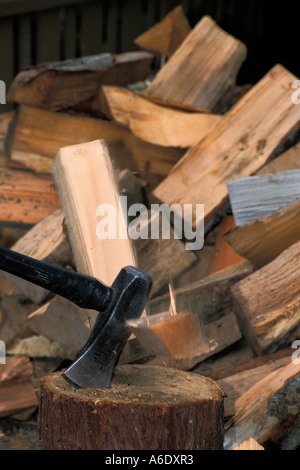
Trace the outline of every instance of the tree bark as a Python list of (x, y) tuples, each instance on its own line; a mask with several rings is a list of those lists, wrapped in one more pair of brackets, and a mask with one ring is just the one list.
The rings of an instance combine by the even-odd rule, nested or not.
[(107, 389), (77, 389), (63, 379), (59, 371), (42, 380), (40, 411), (40, 435), (43, 449), (48, 450), (70, 449), (81, 450), (163, 450), (185, 449), (194, 450), (218, 450), (223, 448), (223, 391), (214, 381), (196, 374), (169, 369), (163, 367), (135, 365), (122, 365), (115, 368), (111, 387)]

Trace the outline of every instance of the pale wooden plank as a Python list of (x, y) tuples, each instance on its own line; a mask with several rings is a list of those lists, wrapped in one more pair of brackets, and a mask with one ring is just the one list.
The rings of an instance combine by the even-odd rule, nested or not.
[(238, 227), (262, 217), (282, 207), (300, 197), (300, 170), (292, 170), (271, 175), (253, 176), (227, 181), (228, 190), (231, 207), (237, 228)]

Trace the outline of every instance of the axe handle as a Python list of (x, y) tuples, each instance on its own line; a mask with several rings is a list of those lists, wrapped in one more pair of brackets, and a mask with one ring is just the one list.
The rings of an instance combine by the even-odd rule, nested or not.
[(79, 306), (79, 307), (101, 311), (106, 310), (112, 298), (113, 290), (96, 279), (92, 277), (74, 272), (21, 254), (6, 248), (0, 246), (0, 269), (11, 274), (26, 280), (46, 289), (67, 299)]

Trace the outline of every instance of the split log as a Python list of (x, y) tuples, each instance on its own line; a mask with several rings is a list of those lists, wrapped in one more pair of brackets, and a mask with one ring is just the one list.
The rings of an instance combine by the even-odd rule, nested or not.
[[(296, 364), (290, 361), (286, 366), (274, 371), (266, 376), (254, 385), (239, 398), (236, 403), (237, 410), (235, 414), (225, 427), (226, 429), (224, 445), (226, 449), (232, 449), (251, 436), (260, 444), (267, 449), (279, 445), (293, 429), (299, 426), (300, 416), (299, 384), (300, 380), (300, 363)], [(299, 432), (298, 439), (294, 439), (294, 445), (299, 445)]]
[(145, 79), (149, 74), (154, 55), (139, 51), (114, 55), (108, 53), (58, 62), (51, 62), (38, 65), (20, 72), (15, 78), (7, 94), (7, 101), (52, 110), (66, 109), (77, 105), (93, 98), (102, 84), (112, 84), (123, 86)]
[[(222, 271), (206, 277), (205, 279), (175, 290), (176, 306), (178, 312), (189, 312), (198, 316), (203, 337), (208, 347), (208, 349), (192, 359), (193, 366), (198, 363), (214, 355), (240, 340), (242, 336), (235, 317), (232, 295), (231, 296), (230, 286), (253, 271), (253, 266), (247, 262), (235, 265)], [(151, 316), (169, 310), (170, 296), (166, 294), (152, 299), (148, 302), (149, 320), (151, 320)], [(186, 367), (178, 361), (167, 359), (170, 365), (175, 368)], [(159, 356), (155, 362), (162, 362)], [(188, 361), (186, 366), (189, 367)]]
[[(177, 311), (189, 311), (192, 313), (197, 313), (201, 316), (203, 324), (208, 319), (212, 320), (218, 318), (227, 312), (233, 311), (234, 306), (230, 287), (237, 282), (253, 273), (254, 267), (250, 262), (246, 261), (229, 267), (223, 270), (210, 275), (201, 280), (182, 287), (175, 290), (174, 294), (176, 298)], [(153, 299), (148, 302), (149, 312), (151, 314), (160, 313), (169, 310), (170, 300), (169, 292)]]
[(7, 144), (10, 149), (9, 154), (11, 160), (40, 173), (50, 173), (54, 157), (61, 147), (83, 143), (99, 139), (105, 139), (115, 165), (120, 169), (129, 169), (140, 174), (146, 179), (151, 175), (160, 175), (160, 178), (164, 177), (183, 154), (182, 149), (167, 148), (144, 142), (137, 138), (127, 129), (120, 125), (104, 120), (91, 118), (84, 116), (56, 113), (26, 106), (21, 106), (16, 114), (14, 122), (9, 135)]
[[(117, 188), (114, 174), (108, 151), (103, 141), (95, 141), (90, 143), (74, 146), (66, 147), (59, 152), (53, 167), (53, 173), (61, 198), (62, 206), (66, 215), (66, 223), (70, 241), (74, 255), (77, 270), (97, 277), (110, 286), (121, 268), (127, 265), (136, 265), (153, 277), (153, 290), (157, 291), (170, 282), (170, 275), (175, 276), (196, 260), (195, 255), (184, 248), (180, 240), (175, 239), (171, 246), (172, 250), (164, 253), (158, 253), (155, 247), (160, 246), (160, 240), (137, 240), (139, 244), (144, 241), (155, 248), (145, 264), (145, 257), (136, 260), (132, 243), (128, 234), (126, 213), (121, 215), (123, 209), (120, 205), (119, 192)], [(102, 204), (109, 204), (116, 209), (116, 219), (110, 221), (111, 226), (115, 232), (110, 238), (100, 239), (97, 234), (98, 224), (103, 224), (104, 213), (96, 214), (98, 207)], [(123, 219), (123, 225), (119, 226), (119, 214)], [(180, 262), (178, 256), (173, 259), (175, 249), (180, 256)], [(96, 175), (101, 175), (101, 184), (96, 179)], [(155, 265), (153, 257), (158, 261)], [(101, 233), (102, 238), (107, 235)], [(94, 225), (90, 222), (94, 220)], [(149, 270), (149, 260), (151, 265)]]
[(191, 28), (188, 20), (184, 13), (182, 6), (180, 4), (170, 12), (158, 23), (137, 37), (134, 41), (135, 44), (142, 49), (149, 51), (157, 55), (162, 55), (169, 58), (175, 51), (190, 32)]
[(31, 330), (36, 334), (44, 337), (56, 343), (60, 346), (60, 357), (67, 359), (74, 360), (79, 351), (85, 344), (90, 334), (90, 327), (86, 310), (78, 307), (71, 302), (59, 296), (55, 296), (54, 298), (31, 313), (28, 317), (28, 324)]
[(247, 439), (240, 444), (233, 448), (232, 450), (239, 450), (237, 451), (246, 450), (264, 450), (263, 446), (259, 445), (257, 441), (251, 437)]
[(262, 175), (273, 174), (277, 173), (291, 170), (300, 169), (300, 142), (294, 145), (274, 159), (262, 167), (256, 174), (262, 176)]
[(206, 223), (210, 221), (228, 201), (227, 181), (236, 178), (241, 178), (255, 173), (273, 154), (282, 141), (300, 125), (300, 108), (294, 105), (290, 98), (290, 83), (296, 78), (280, 65), (276, 65), (259, 83), (252, 87), (206, 136), (198, 143), (189, 149), (184, 156), (175, 166), (168, 176), (158, 185), (154, 192), (154, 196), (160, 200), (170, 205), (175, 202), (182, 205), (190, 203), (194, 204), (199, 203), (204, 204)]
[[(191, 250), (187, 250), (185, 245), (181, 239), (176, 238), (176, 233), (171, 223), (163, 213), (151, 209), (150, 215), (148, 211), (148, 218), (141, 222), (140, 226), (142, 231), (147, 234), (147, 238), (138, 238), (133, 241), (133, 245), (136, 251), (137, 261), (139, 267), (151, 276), (153, 282), (149, 298), (153, 297), (160, 293), (175, 278), (192, 266), (197, 262), (197, 255)], [(168, 238), (163, 238), (162, 219), (168, 224), (170, 232)], [(151, 231), (154, 223), (159, 223), (158, 238), (152, 238)]]
[(16, 355), (24, 355), (33, 359), (40, 358), (45, 358), (58, 359), (61, 361), (66, 358), (64, 356), (65, 352), (65, 348), (61, 347), (57, 342), (49, 339), (41, 335), (32, 334), (29, 336), (27, 336), (21, 339), (8, 349), (9, 354)]
[(256, 354), (260, 355), (266, 352), (272, 352), (279, 348), (282, 342), (286, 341), (287, 335), (290, 342), (293, 338), (293, 331), (299, 323), (300, 319), (299, 303), (300, 299), (300, 241), (285, 250), (273, 261), (235, 284), (231, 288), (236, 306), (235, 310), (240, 327), (249, 345)]
[(0, 200), (0, 221), (25, 224), (35, 224), (60, 207), (60, 202), (51, 177), (47, 175), (42, 176), (33, 174), (27, 171), (7, 169), (8, 168), (0, 168), (0, 187), (1, 191)]
[(215, 246), (214, 255), (212, 259), (210, 267), (209, 274), (213, 274), (213, 273), (221, 270), (245, 260), (245, 257), (241, 256), (228, 244), (227, 240), (224, 236), (228, 231), (234, 229), (235, 223), (233, 216), (225, 216), (221, 221), (219, 229), (218, 235)]
[[(55, 158), (53, 168), (53, 176), (59, 193), (62, 206), (66, 219), (66, 227), (77, 271), (97, 278), (110, 287), (122, 268), (129, 265), (135, 266), (136, 262), (134, 252), (127, 231), (127, 223), (119, 202), (119, 193), (115, 175), (110, 157), (104, 141), (97, 140), (88, 143), (61, 148)], [(105, 233), (98, 230), (99, 218), (106, 214), (98, 208), (105, 203), (105, 212), (108, 206), (114, 211), (114, 218), (112, 227), (107, 227), (107, 230), (112, 230), (109, 236), (104, 238)]]
[(224, 401), (224, 418), (227, 419), (235, 414), (237, 410), (236, 405), (238, 399), (254, 385), (270, 373), (281, 368), (286, 365), (291, 361), (291, 357), (294, 352), (290, 349), (286, 349), (275, 353), (258, 357), (229, 368), (212, 372), (207, 375), (219, 384), (226, 394)]
[(6, 145), (5, 147), (6, 138), (8, 131), (10, 125), (14, 115), (14, 111), (8, 111), (10, 112), (5, 112), (0, 114), (0, 156), (3, 157), (6, 155)]
[[(72, 263), (72, 255), (68, 240), (65, 235), (63, 225), (64, 215), (60, 208), (47, 216), (35, 225), (11, 247), (12, 250), (24, 255), (52, 264), (63, 267)], [(44, 300), (50, 292), (46, 289), (38, 286), (32, 283), (15, 276), (8, 273), (3, 273), (3, 275), (16, 284), (26, 296), (28, 298), (35, 303), (38, 304)]]
[(225, 32), (209, 17), (205, 16), (196, 25), (168, 61), (157, 74), (152, 82), (144, 92), (145, 96), (151, 96), (168, 100), (172, 100), (204, 108), (213, 109), (226, 95), (228, 99), (233, 92), (237, 74), (242, 63), (246, 57), (247, 51), (245, 45)]
[(238, 178), (227, 182), (229, 197), (232, 210), (236, 225), (239, 227), (247, 223), (264, 216), (277, 209), (282, 207), (300, 197), (300, 170), (291, 170), (280, 173), (277, 173), (272, 175), (254, 176), (243, 178)]
[(9, 295), (9, 293), (0, 299), (0, 339), (5, 342), (7, 349), (14, 345), (20, 340), (25, 337), (32, 334), (29, 324), (28, 315), (36, 309), (36, 305), (28, 301), (24, 295)]
[(222, 415), (223, 393), (219, 386), (209, 379), (190, 373), (165, 368), (136, 365), (116, 366), (110, 389), (78, 389), (64, 381), (60, 373), (51, 374), (42, 381), (40, 409), (40, 436), (44, 450), (85, 450), (177, 450), (181, 449), (192, 450), (204, 449), (211, 450), (218, 450), (223, 448), (223, 428)]
[(199, 318), (198, 316), (189, 312), (177, 312), (174, 294), (170, 286), (170, 307), (168, 311), (162, 313), (128, 321), (127, 324), (138, 340), (150, 354), (161, 357), (167, 365), (172, 362), (176, 364), (176, 369), (187, 370), (192, 368), (200, 359), (204, 354), (208, 353), (210, 349), (203, 336)]
[(230, 231), (224, 235), (224, 240), (233, 248), (235, 252), (249, 260), (256, 266), (261, 267), (271, 262), (281, 253), (290, 246), (300, 240), (299, 230), (300, 224), (300, 198), (262, 217), (247, 223)]
[(216, 114), (192, 112), (177, 110), (158, 105), (124, 88), (120, 88), (111, 86), (103, 86), (102, 90), (107, 107), (107, 112), (110, 118), (117, 122), (126, 126), (138, 137), (145, 141), (150, 143), (167, 147), (174, 147), (187, 148), (195, 144), (210, 131), (215, 124), (220, 121), (221, 116)]
[(28, 358), (23, 356), (16, 356), (7, 358), (7, 364), (1, 367), (0, 380), (0, 417), (9, 416), (24, 410), (33, 408), (32, 413), (38, 405), (38, 399), (31, 382), (31, 379), (33, 372), (32, 364)]

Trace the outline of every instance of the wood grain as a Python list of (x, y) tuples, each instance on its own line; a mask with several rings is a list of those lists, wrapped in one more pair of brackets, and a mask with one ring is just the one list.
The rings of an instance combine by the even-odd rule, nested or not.
[[(189, 149), (169, 174), (157, 187), (154, 191), (154, 195), (162, 201), (170, 205), (177, 203), (182, 205), (190, 203), (194, 204), (199, 203), (204, 204), (206, 222), (210, 221), (228, 201), (227, 181), (232, 179), (245, 177), (253, 174), (268, 161), (285, 138), (296, 129), (300, 121), (300, 108), (293, 104), (290, 97), (290, 83), (296, 78), (281, 65), (275, 65), (256, 85), (252, 87), (206, 136), (198, 143)], [(200, 221), (195, 220), (195, 225)]]

